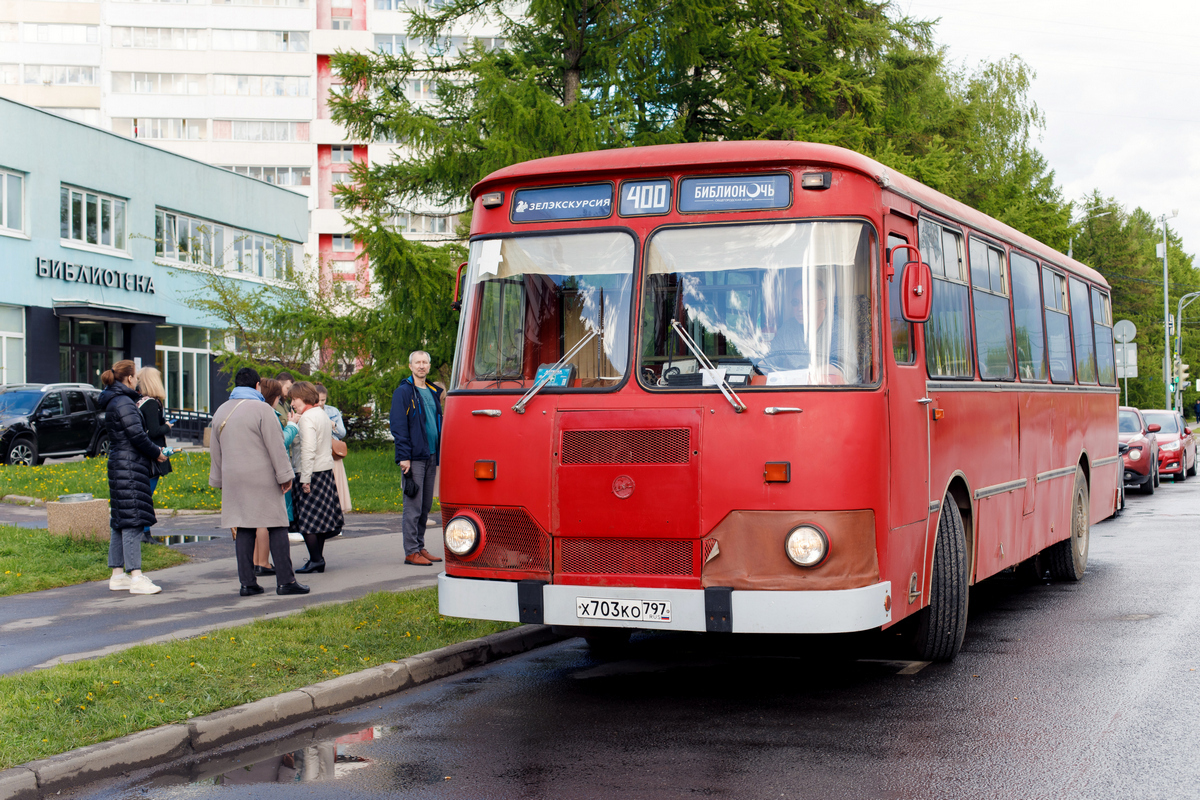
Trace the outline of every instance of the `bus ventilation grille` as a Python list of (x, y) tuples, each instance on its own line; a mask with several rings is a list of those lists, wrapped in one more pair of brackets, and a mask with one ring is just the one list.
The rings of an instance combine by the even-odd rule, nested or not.
[(688, 540), (617, 538), (609, 539), (567, 539), (559, 539), (558, 573), (569, 574), (655, 575), (660, 576), (692, 576), (694, 572), (694, 541)]
[(690, 431), (686, 428), (666, 429), (588, 430), (567, 430), (563, 432), (561, 464), (684, 464), (689, 462), (690, 448)]
[(448, 550), (444, 553), (448, 563), (481, 569), (550, 572), (551, 550), (550, 538), (524, 510), (519, 508), (477, 507), (460, 507), (442, 506), (443, 527), (459, 510), (470, 510), (479, 516), (485, 527), (486, 539), (481, 553), (467, 562), (457, 558)]

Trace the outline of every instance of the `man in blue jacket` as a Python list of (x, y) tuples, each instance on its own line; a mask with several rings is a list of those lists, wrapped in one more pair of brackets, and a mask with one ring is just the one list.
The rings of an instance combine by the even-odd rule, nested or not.
[(393, 394), (390, 416), (390, 427), (395, 445), (395, 460), (405, 474), (411, 473), (419, 489), (415, 497), (404, 497), (402, 523), (405, 563), (428, 567), (442, 559), (431, 554), (425, 547), (425, 531), (432, 504), (437, 468), (442, 425), (441, 390), (425, 381), (431, 366), (431, 357), (426, 351), (414, 351), (409, 358), (410, 377), (401, 382)]

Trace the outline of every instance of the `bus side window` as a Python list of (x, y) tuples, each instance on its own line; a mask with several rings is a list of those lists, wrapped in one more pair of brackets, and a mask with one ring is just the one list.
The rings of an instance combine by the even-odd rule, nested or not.
[(1020, 379), (1024, 381), (1045, 381), (1047, 377), (1046, 350), (1038, 266), (1034, 260), (1012, 251), (1009, 262), (1012, 281), (1012, 293), (1016, 331), (1017, 368)]
[[(895, 251), (893, 264), (894, 276), (888, 284), (888, 303), (891, 337), (894, 359), (897, 364), (913, 364), (915, 360), (913, 349), (913, 325), (904, 319), (901, 310), (900, 285), (904, 267), (909, 262), (909, 250)], [(895, 234), (888, 234), (887, 245), (889, 252), (897, 245), (908, 244), (907, 240)]]
[(1066, 283), (1066, 277), (1047, 268), (1042, 267), (1043, 294), (1051, 380), (1056, 383), (1074, 383), (1074, 372)]
[(1071, 311), (1076, 369), (1079, 383), (1095, 384), (1097, 380), (1096, 357), (1093, 324), (1087, 284), (1077, 278), (1071, 277), (1068, 281), (1071, 303)]
[(968, 290), (965, 274), (961, 234), (926, 219), (920, 222), (919, 249), (933, 271), (931, 316), (924, 326), (925, 354), (928, 373), (932, 377), (973, 378), (975, 373), (971, 343), (971, 327)]
[(1013, 360), (1013, 338), (1003, 250), (971, 237), (969, 242), (970, 270), (973, 288), (976, 345), (981, 379), (988, 380), (1012, 380), (1015, 374)]
[(1107, 294), (1092, 286), (1091, 293), (1096, 349), (1098, 380), (1101, 385), (1116, 385), (1115, 359), (1113, 349), (1113, 337), (1110, 299)]

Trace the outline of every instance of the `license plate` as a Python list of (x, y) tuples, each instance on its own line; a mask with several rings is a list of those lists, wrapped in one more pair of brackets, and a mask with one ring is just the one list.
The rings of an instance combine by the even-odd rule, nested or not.
[(595, 619), (624, 621), (669, 623), (671, 619), (671, 601), (657, 601), (577, 597), (577, 617), (581, 619)]

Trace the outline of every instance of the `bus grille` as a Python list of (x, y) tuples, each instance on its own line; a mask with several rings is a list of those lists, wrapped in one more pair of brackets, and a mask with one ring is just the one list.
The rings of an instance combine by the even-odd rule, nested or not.
[(694, 540), (622, 538), (601, 539), (566, 538), (558, 540), (558, 572), (564, 574), (597, 574), (675, 576), (694, 576)]
[(488, 507), (464, 507), (442, 506), (443, 527), (459, 510), (470, 510), (479, 516), (485, 527), (485, 540), (483, 548), (479, 555), (467, 561), (457, 558), (447, 549), (445, 553), (447, 563), (481, 569), (550, 572), (551, 545), (549, 535), (541, 529), (525, 510), (518, 508)]
[(563, 434), (561, 464), (641, 464), (688, 463), (690, 451), (690, 431), (686, 428), (667, 429), (589, 430), (565, 430)]

